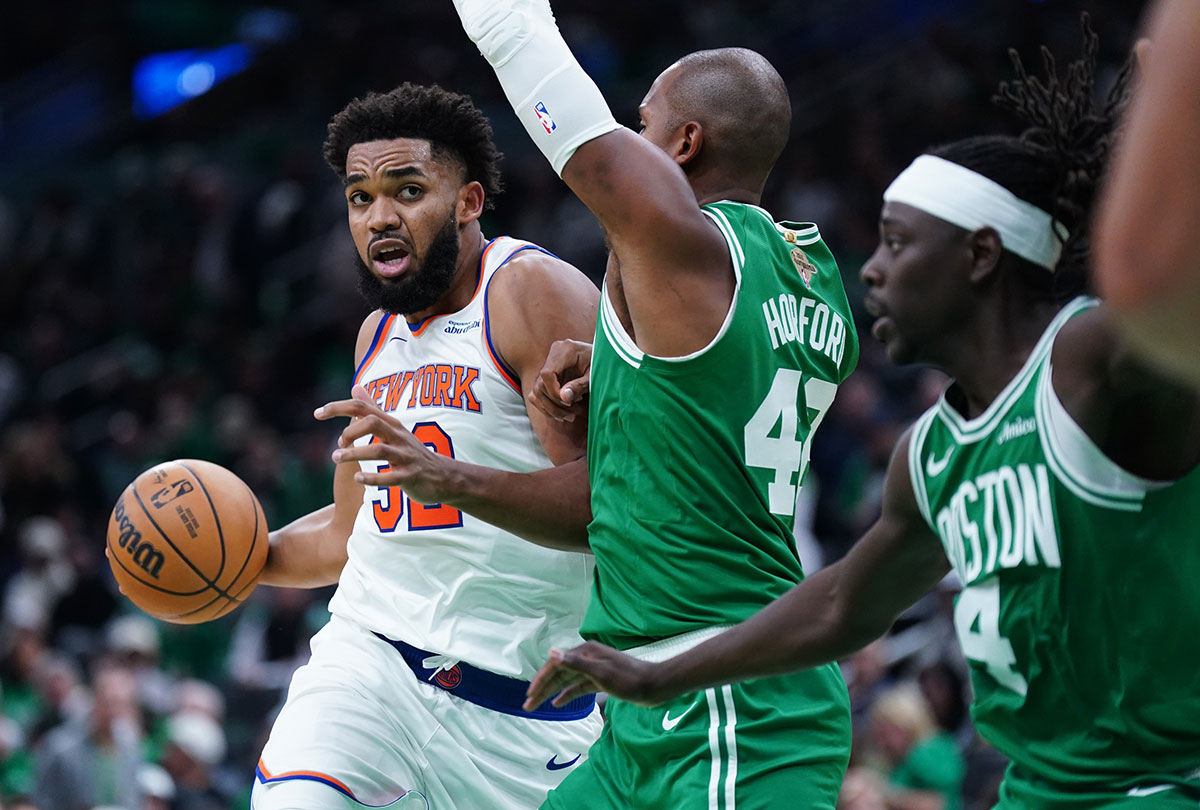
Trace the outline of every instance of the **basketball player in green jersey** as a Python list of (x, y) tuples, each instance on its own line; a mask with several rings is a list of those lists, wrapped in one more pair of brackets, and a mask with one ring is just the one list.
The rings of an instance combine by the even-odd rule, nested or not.
[(955, 604), (954, 622), (974, 685), (973, 718), (980, 732), (1012, 761), (1000, 792), (1002, 808), (1194, 808), (1200, 796), (1200, 605), (1195, 584), (1200, 568), (1200, 410), (1197, 399), (1133, 360), (1105, 307), (1084, 296), (1061, 301), (1085, 265), (1089, 207), (1108, 149), (1112, 106), (1093, 112), (1091, 90), (1096, 43), (1089, 31), (1083, 59), (1063, 82), (1036, 83), (1022, 71), (1000, 97), (1033, 124), (1022, 137), (977, 137), (949, 144), (917, 159), (885, 192), (878, 248), (860, 272), (869, 289), (865, 307), (876, 317), (872, 330), (895, 363), (927, 362), (955, 377), (942, 399), (900, 439), (886, 475), (881, 516), (844, 559), (814, 575), (738, 627), (660, 665), (639, 661), (593, 642), (552, 656), (530, 689), (530, 705), (600, 689), (648, 707), (707, 686), (790, 671), (843, 657), (886, 631), (896, 616), (953, 568), (965, 585)]
[[(857, 359), (857, 340), (838, 269), (814, 225), (777, 222), (758, 205), (766, 178), (785, 145), (791, 120), (787, 91), (776, 70), (758, 53), (738, 48), (687, 55), (657, 78), (641, 105), (642, 135), (616, 125), (602, 97), (566, 47), (544, 0), (457, 0), (464, 27), (494, 67), (523, 124), (573, 191), (600, 218), (611, 246), (592, 363), (588, 458), (592, 514), (587, 536), (596, 561), (595, 584), (581, 633), (648, 659), (667, 657), (749, 616), (803, 578), (793, 539), (794, 508), (816, 428)], [(756, 810), (785, 806), (833, 809), (848, 756), (850, 729), (846, 689), (836, 665), (686, 694), (654, 710), (616, 699), (608, 701), (606, 728), (584, 762), (547, 798), (547, 808), (685, 808)]]

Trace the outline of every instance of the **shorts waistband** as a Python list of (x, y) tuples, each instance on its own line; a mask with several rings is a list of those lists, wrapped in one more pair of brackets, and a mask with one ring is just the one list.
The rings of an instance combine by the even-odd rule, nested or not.
[(652, 643), (624, 650), (625, 654), (638, 659), (652, 663), (659, 663), (682, 653), (722, 633), (734, 625), (717, 625), (665, 638)]
[(375, 636), (398, 651), (417, 679), (449, 693), (460, 699), (500, 713), (540, 720), (557, 721), (570, 721), (588, 717), (595, 705), (595, 694), (590, 694), (576, 699), (558, 708), (548, 702), (533, 711), (526, 711), (521, 708), (531, 683), (484, 670), (460, 661), (447, 668), (424, 665), (427, 659), (444, 657), (374, 632)]

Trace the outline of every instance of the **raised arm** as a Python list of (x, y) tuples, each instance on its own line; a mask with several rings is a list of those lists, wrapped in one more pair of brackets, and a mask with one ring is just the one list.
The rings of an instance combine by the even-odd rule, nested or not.
[(553, 695), (558, 704), (586, 692), (601, 690), (636, 703), (651, 705), (709, 686), (796, 671), (839, 659), (884, 634), (899, 614), (932, 588), (950, 569), (941, 545), (921, 516), (914, 498), (907, 462), (909, 435), (905, 434), (896, 447), (886, 475), (881, 516), (843, 559), (811, 576), (744, 622), (687, 652), (659, 664), (644, 663), (592, 641), (568, 651), (552, 651), (551, 659), (533, 682), (527, 706), (535, 706)]
[[(354, 479), (354, 469), (342, 464), (335, 470), (333, 503), (300, 518), (270, 533), (268, 558), (260, 581), (264, 584), (285, 587), (315, 588), (336, 583), (347, 559), (347, 542), (364, 495), (363, 486)], [(383, 313), (375, 312), (366, 318), (360, 328), (355, 351), (355, 369), (366, 353)]]
[[(454, 0), (465, 29), (494, 69), (524, 128), (579, 198), (592, 210), (606, 230), (619, 271), (635, 339), (640, 347), (653, 354), (682, 355), (702, 347), (716, 334), (728, 310), (735, 278), (723, 236), (699, 208), (697, 196), (680, 166), (695, 159), (704, 143), (703, 127), (697, 122), (675, 122), (653, 89), (641, 111), (647, 125), (662, 130), (654, 142), (618, 125), (595, 85), (578, 64), (560, 35), (546, 0)], [(662, 82), (655, 84), (662, 102)]]
[(1200, 224), (1200, 4), (1192, 0), (1158, 0), (1149, 18), (1150, 47), (1140, 67), (1144, 75), (1131, 103), (1093, 229), (1096, 274), (1102, 292), (1139, 350), (1193, 384), (1200, 384), (1200, 241), (1195, 237)]

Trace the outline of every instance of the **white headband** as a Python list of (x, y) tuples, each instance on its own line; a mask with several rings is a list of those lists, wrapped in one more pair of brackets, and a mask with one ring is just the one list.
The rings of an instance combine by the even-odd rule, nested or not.
[(1067, 233), (1062, 223), (1054, 223), (1047, 212), (1019, 198), (995, 181), (953, 162), (930, 155), (921, 155), (896, 178), (884, 193), (883, 199), (913, 206), (941, 219), (970, 231), (992, 226), (1000, 235), (1003, 247), (1033, 263), (1053, 271), (1059, 259)]

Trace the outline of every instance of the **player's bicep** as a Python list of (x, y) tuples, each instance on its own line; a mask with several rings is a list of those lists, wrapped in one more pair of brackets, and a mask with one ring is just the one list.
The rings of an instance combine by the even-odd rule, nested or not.
[(587, 142), (578, 149), (564, 168), (562, 177), (576, 195), (600, 220), (615, 254), (626, 264), (636, 258), (636, 263), (652, 266), (660, 273), (703, 271), (710, 266), (714, 272), (724, 272), (727, 263), (722, 238), (703, 213), (682, 169), (662, 150), (626, 128), (621, 128)]
[(582, 458), (586, 452), (586, 419), (569, 422), (553, 420), (530, 403), (530, 396), (551, 346), (556, 340), (569, 339), (589, 342), (594, 335), (599, 293), (594, 284), (569, 264), (541, 252), (529, 250), (513, 258), (493, 279), (488, 291), (489, 322), (497, 349), (506, 363), (517, 373), (532, 427), (547, 454), (556, 465)]

